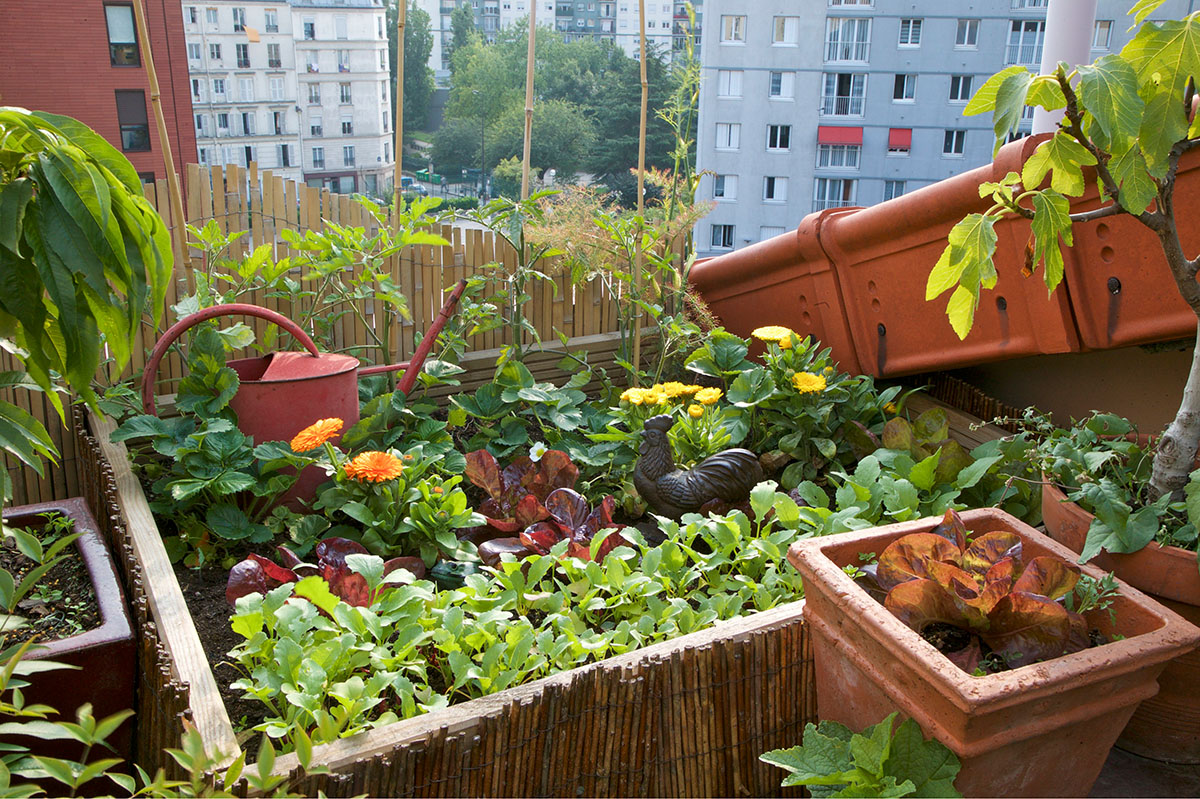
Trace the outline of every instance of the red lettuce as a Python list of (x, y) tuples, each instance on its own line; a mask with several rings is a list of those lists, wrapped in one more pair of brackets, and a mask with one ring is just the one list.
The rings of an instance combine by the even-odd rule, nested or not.
[[(266, 558), (252, 553), (230, 570), (225, 597), (232, 606), (239, 597), (254, 593), (264, 593), (285, 583), (294, 582), (311, 575), (321, 576), (329, 586), (331, 593), (351, 605), (369, 607), (377, 597), (371, 593), (364, 577), (350, 570), (346, 563), (346, 556), (352, 554), (370, 554), (364, 546), (348, 539), (335, 537), (322, 540), (315, 546), (316, 564), (302, 562), (291, 550), (283, 546), (276, 547), (277, 554), (284, 565), (279, 565)], [(398, 557), (385, 562), (383, 571), (385, 575), (398, 568), (408, 569), (418, 580), (425, 576), (425, 567), (420, 558)]]
[[(547, 554), (554, 545), (564, 539), (569, 541), (567, 556), (591, 560), (590, 546), (593, 538), (600, 530), (621, 527), (613, 522), (612, 516), (615, 506), (615, 499), (609, 494), (594, 509), (590, 509), (586, 498), (569, 488), (560, 488), (550, 493), (544, 502), (550, 518), (532, 524), (521, 533), (520, 542), (538, 554)], [(613, 532), (599, 545), (595, 560), (601, 563), (607, 554), (620, 545), (629, 543), (617, 532)]]
[(896, 540), (882, 552), (873, 578), (886, 593), (885, 606), (919, 634), (935, 623), (961, 628), (971, 635), (971, 642), (964, 648), (947, 656), (965, 670), (973, 671), (988, 649), (1013, 668), (1085, 649), (1089, 645), (1087, 625), (1081, 615), (1067, 610), (1058, 600), (1070, 593), (1080, 578), (1079, 568), (1056, 557), (1042, 555), (1024, 563), (1020, 538), (1009, 531), (992, 531), (968, 539), (962, 520), (951, 509), (933, 532), (912, 534)]
[(578, 476), (578, 469), (564, 451), (548, 450), (536, 462), (527, 456), (518, 457), (502, 470), (493, 456), (484, 449), (466, 453), (466, 477), (489, 496), (477, 510), (486, 517), (487, 523), (463, 535), (477, 542), (520, 532), (536, 522), (548, 519), (550, 514), (543, 503), (552, 491), (562, 488), (573, 488)]

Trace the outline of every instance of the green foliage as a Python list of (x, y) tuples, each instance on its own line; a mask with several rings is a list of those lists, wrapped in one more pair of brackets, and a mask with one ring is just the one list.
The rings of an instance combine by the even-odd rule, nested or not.
[[(583, 169), (597, 139), (593, 125), (583, 106), (561, 99), (535, 101), (532, 122), (534, 133), (531, 144), (530, 161), (541, 169), (555, 169), (563, 182), (573, 182), (574, 174)], [(507, 107), (496, 116), (491, 125), (491, 139), (488, 143), (487, 163), (489, 167), (509, 158), (521, 159), (523, 150), (525, 112), (523, 105), (515, 104)]]
[(895, 724), (898, 713), (892, 714), (859, 734), (836, 722), (828, 721), (806, 725), (801, 746), (766, 752), (759, 759), (790, 772), (782, 783), (783, 787), (802, 785), (807, 787), (813, 797), (960, 797), (952, 784), (960, 768), (958, 758), (937, 740), (925, 740), (918, 724), (911, 719)]
[[(516, 156), (502, 159), (492, 171), (492, 190), (495, 195), (519, 200), (523, 168), (520, 158)], [(536, 178), (537, 173), (541, 170), (531, 167), (531, 180)]]
[[(425, 130), (434, 89), (434, 75), (428, 64), (433, 42), (432, 24), (429, 14), (415, 3), (408, 0), (390, 0), (386, 5), (385, 22), (388, 32), (390, 75), (390, 87), (396, 86), (397, 53), (397, 2), (410, 2), (406, 12), (404, 66), (404, 132)], [(395, 95), (393, 90), (391, 99), (392, 119), (395, 119)]]
[(69, 554), (62, 551), (78, 538), (80, 534), (72, 532), (74, 524), (70, 517), (53, 514), (42, 514), (46, 522), (41, 529), (4, 528), (5, 539), (11, 538), (17, 550), (35, 564), (18, 582), (7, 569), (0, 568), (0, 609), (6, 612), (0, 615), (0, 631), (17, 629), (27, 625), (27, 621), (16, 613), (19, 604), (24, 597), (34, 591), (42, 577)]

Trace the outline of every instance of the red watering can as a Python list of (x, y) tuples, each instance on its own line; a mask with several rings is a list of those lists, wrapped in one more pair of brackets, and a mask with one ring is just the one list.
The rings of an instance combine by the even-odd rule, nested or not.
[[(453, 312), (466, 286), (466, 280), (460, 279), (410, 360), (395, 364), (360, 369), (357, 357), (319, 352), (311, 339), (296, 323), (272, 310), (251, 304), (227, 304), (210, 307), (188, 316), (169, 328), (156, 344), (145, 367), (142, 388), (144, 413), (156, 415), (154, 389), (159, 363), (171, 344), (186, 330), (203, 321), (226, 315), (248, 315), (268, 320), (291, 333), (308, 352), (275, 352), (259, 357), (234, 360), (226, 364), (238, 374), (240, 387), (229, 405), (237, 415), (239, 429), (257, 443), (269, 441), (289, 441), (303, 429), (319, 419), (335, 417), (344, 420), (346, 430), (360, 419), (357, 377), (404, 370), (396, 389), (406, 395), (411, 390), (438, 335)], [(317, 486), (327, 478), (320, 468), (308, 467), (285, 497), (284, 501), (312, 499)]]

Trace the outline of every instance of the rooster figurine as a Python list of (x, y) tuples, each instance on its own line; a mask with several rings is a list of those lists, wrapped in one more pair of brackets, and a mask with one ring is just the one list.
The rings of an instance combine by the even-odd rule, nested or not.
[(755, 485), (764, 479), (764, 473), (756, 454), (742, 448), (731, 448), (706, 458), (689, 470), (677, 469), (667, 433), (674, 424), (671, 415), (658, 415), (644, 422), (638, 460), (634, 473), (634, 484), (641, 497), (656, 514), (679, 520), (684, 513), (700, 510), (701, 506), (713, 499), (738, 502), (746, 499)]

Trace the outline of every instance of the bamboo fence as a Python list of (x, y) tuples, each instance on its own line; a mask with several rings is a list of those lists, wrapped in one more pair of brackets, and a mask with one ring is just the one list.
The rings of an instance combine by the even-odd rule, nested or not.
[[(212, 219), (224, 234), (245, 233), (236, 243), (234, 255), (246, 254), (266, 243), (275, 261), (299, 255), (282, 239), (282, 231), (320, 231), (325, 221), (364, 229), (369, 237), (378, 232), (379, 223), (353, 198), (286, 179), (251, 165), (245, 168), (234, 165), (203, 167), (189, 163), (186, 174), (186, 223), (201, 227)], [(408, 302), (411, 318), (391, 327), (390, 362), (407, 360), (441, 308), (450, 289), (462, 277), (484, 281), (484, 296), (494, 295), (503, 272), (512, 271), (518, 253), (504, 240), (486, 230), (446, 225), (433, 230), (451, 243), (444, 246), (413, 246), (387, 260), (388, 273)], [(526, 362), (538, 380), (562, 381), (568, 375), (556, 366), (567, 352), (586, 352), (590, 363), (619, 376), (614, 366), (619, 340), (618, 305), (623, 299), (609, 291), (599, 277), (573, 286), (568, 275), (557, 273), (554, 261), (537, 266), (554, 275), (552, 284), (537, 281), (523, 310), (545, 344), (543, 352), (535, 348)], [(60, 467), (50, 467), (44, 476), (12, 462), (6, 464), (18, 504), (62, 499), (77, 494), (74, 442), (42, 395), (23, 391), (0, 391), (0, 399), (10, 400), (46, 424), (61, 455)], [(344, 305), (326, 333), (332, 350), (355, 354), (367, 363), (382, 363), (374, 336), (384, 336), (384, 318), (369, 301), (363, 304), (361, 317)], [(468, 337), (463, 388), (473, 389), (490, 378), (500, 348), (514, 344), (510, 330), (502, 327)], [(106, 366), (97, 378), (103, 386), (140, 377), (151, 349), (174, 315), (166, 309), (160, 327), (145, 323), (131, 348), (132, 360), (122, 371)], [(192, 248), (185, 268), (176, 267), (164, 301), (167, 309), (195, 290), (194, 271), (204, 266), (201, 252)], [(272, 309), (292, 319), (298, 308), (290, 296), (258, 290), (238, 299)], [(183, 360), (173, 351), (162, 362), (158, 376), (158, 393), (171, 393), (184, 373)], [(171, 229), (175, 226), (165, 179), (145, 185), (145, 194)], [(261, 342), (270, 324), (262, 320), (243, 318)], [(0, 351), (0, 371), (21, 368), (18, 361)], [(299, 348), (284, 335), (277, 340), (278, 348)], [(675, 244), (676, 255), (682, 262), (685, 243)], [(569, 338), (565, 346), (559, 343), (559, 333)], [(430, 394), (445, 396), (445, 387)]]

